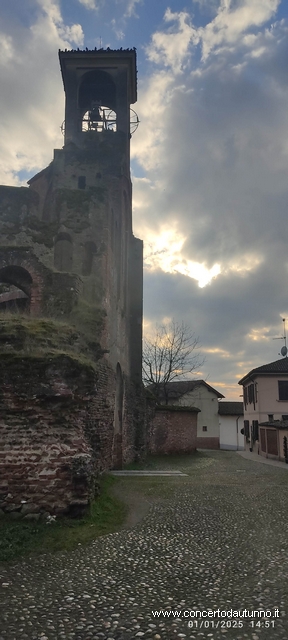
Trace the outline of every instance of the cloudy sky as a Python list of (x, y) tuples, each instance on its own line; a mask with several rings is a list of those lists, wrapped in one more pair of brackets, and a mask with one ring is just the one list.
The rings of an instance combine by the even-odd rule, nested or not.
[(132, 171), (134, 195), (134, 233), (145, 241), (145, 331), (151, 332), (154, 325), (173, 318), (188, 323), (199, 337), (206, 360), (199, 374), (230, 399), (238, 399), (242, 391), (236, 382), (253, 367), (276, 360), (283, 342), (272, 338), (283, 335), (283, 318), (288, 316), (288, 8), (284, 0), (77, 0), (0, 0), (0, 184), (21, 185), (51, 161), (54, 149), (63, 145), (60, 127), (64, 117), (64, 97), (57, 53), (59, 48), (136, 47), (138, 59), (138, 102), (136, 107), (141, 123), (132, 140)]

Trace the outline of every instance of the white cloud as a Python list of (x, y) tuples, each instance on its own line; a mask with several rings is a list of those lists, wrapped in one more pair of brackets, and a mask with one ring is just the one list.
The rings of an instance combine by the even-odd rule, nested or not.
[[(140, 87), (138, 109), (141, 125), (132, 140), (132, 155), (145, 170), (147, 177), (134, 179), (134, 228), (146, 245), (145, 312), (149, 326), (168, 316), (172, 305), (177, 319), (183, 319), (195, 328), (208, 351), (205, 375), (210, 374), (210, 379), (219, 380), (219, 358), (221, 358), (221, 380), (228, 383), (228, 397), (240, 398), (241, 388), (231, 384), (240, 363), (243, 374), (254, 366), (277, 359), (279, 350), (272, 338), (277, 332), (280, 312), (288, 316), (282, 302), (288, 298), (285, 258), (288, 244), (287, 203), (288, 146), (287, 142), (288, 118), (287, 106), (288, 94), (287, 66), (288, 62), (287, 22), (274, 20), (279, 1), (222, 2), (216, 16), (204, 27), (196, 29), (187, 13), (166, 12), (166, 24), (153, 35), (146, 55), (156, 65)], [(202, 44), (202, 60), (197, 49)]]
[[(64, 118), (64, 97), (57, 55), (58, 48), (65, 49), (75, 45), (79, 46), (83, 41), (83, 33), (80, 24), (65, 24), (60, 11), (58, 3), (51, 0), (37, 0), (38, 10), (37, 16), (29, 28), (19, 27), (17, 32), (9, 31), (9, 24), (6, 29), (4, 53), (5, 57), (1, 56), (0, 73), (1, 90), (0, 101), (1, 116), (0, 127), (1, 144), (0, 151), (0, 182), (6, 184), (19, 184), (18, 172), (23, 171), (32, 174), (50, 162), (53, 148), (62, 147), (63, 141), (60, 131), (60, 125)], [(4, 39), (0, 34), (1, 43)]]
[(127, 21), (131, 18), (138, 18), (136, 10), (138, 4), (142, 4), (144, 0), (115, 0), (117, 5), (119, 4), (122, 8), (122, 15), (116, 19), (115, 17), (112, 18), (110, 23), (113, 31), (119, 41), (123, 40), (125, 36), (125, 32), (127, 25)]
[(55, 0), (36, 0), (42, 10), (42, 15), (40, 14), (36, 23), (31, 26), (31, 31), (35, 33), (41, 32), (44, 40), (48, 39), (51, 43), (54, 39), (60, 41), (62, 46), (70, 48), (72, 44), (79, 46), (83, 45), (84, 40), (84, 36), (82, 28), (80, 24), (65, 25), (60, 10), (59, 3)]
[(260, 27), (273, 17), (281, 0), (237, 0), (236, 5), (230, 0), (222, 0), (216, 17), (204, 27), (199, 28), (198, 33), (202, 40), (203, 59), (206, 60), (209, 54), (218, 47), (225, 45), (234, 45), (247, 30), (256, 27)]
[(127, 4), (126, 9), (124, 15), (125, 18), (129, 18), (133, 16), (135, 17), (137, 15), (136, 12), (136, 5), (143, 2), (143, 0), (127, 0)]
[(186, 12), (173, 13), (168, 8), (163, 19), (168, 23), (174, 22), (174, 25), (166, 32), (156, 32), (152, 37), (152, 42), (146, 50), (149, 59), (158, 64), (162, 64), (166, 67), (171, 67), (174, 73), (181, 72), (189, 54), (190, 43), (197, 44), (199, 40), (196, 29), (192, 26), (190, 15)]
[(12, 38), (8, 36), (3, 33), (0, 33), (0, 48), (1, 52), (0, 61), (0, 65), (5, 66), (9, 60), (13, 59), (14, 54), (15, 56), (13, 45)]
[(95, 1), (97, 0), (79, 0), (80, 4), (81, 4), (86, 8), (90, 10), (97, 10), (99, 7), (97, 2)]
[(162, 160), (163, 147), (161, 146), (167, 134), (167, 128), (166, 117), (172, 94), (171, 91), (174, 81), (173, 76), (166, 72), (160, 72), (154, 74), (150, 79), (146, 79), (140, 84), (139, 89), (140, 98), (136, 108), (140, 121), (140, 125), (134, 137), (132, 137), (132, 146), (131, 151), (132, 157), (137, 159), (146, 170), (155, 169)]
[(125, 34), (122, 28), (122, 27), (119, 26), (114, 17), (111, 21), (111, 25), (112, 29), (116, 36), (117, 40), (122, 40), (125, 36)]

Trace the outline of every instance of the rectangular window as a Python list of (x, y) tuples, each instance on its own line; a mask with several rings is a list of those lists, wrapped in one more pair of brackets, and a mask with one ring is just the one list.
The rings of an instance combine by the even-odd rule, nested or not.
[(247, 439), (250, 437), (249, 420), (244, 420), (244, 434)]
[(288, 421), (288, 415), (287, 414), (283, 414), (282, 416), (282, 420)]
[(204, 433), (204, 431), (207, 432), (207, 426), (203, 426), (202, 429)]
[(270, 422), (274, 420), (274, 414), (268, 414), (268, 421), (270, 421)]
[(288, 380), (286, 381), (278, 381), (279, 399), (281, 401), (288, 401)]

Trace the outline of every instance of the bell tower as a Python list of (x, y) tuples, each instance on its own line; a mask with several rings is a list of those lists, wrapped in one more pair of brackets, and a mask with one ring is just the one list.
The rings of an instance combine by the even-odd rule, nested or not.
[[(50, 164), (29, 180), (29, 188), (0, 186), (0, 311), (13, 310), (13, 318), (4, 313), (0, 319), (2, 339), (0, 346), (1, 423), (2, 450), (8, 447), (7, 459), (0, 458), (5, 487), (0, 498), (0, 509), (24, 513), (23, 496), (37, 505), (39, 518), (43, 510), (57, 514), (81, 515), (92, 497), (95, 475), (133, 460), (145, 447), (145, 402), (142, 384), (142, 340), (143, 242), (132, 234), (132, 187), (130, 173), (131, 106), (136, 100), (136, 54), (134, 50), (59, 51), (59, 56), (66, 98), (63, 148), (54, 150), (54, 157)], [(19, 465), (19, 449), (24, 449), (26, 463)], [(138, 120), (134, 111), (133, 129), (137, 127)], [(44, 472), (45, 486), (39, 482)], [(11, 343), (11, 332), (18, 336)], [(13, 468), (20, 468), (17, 479)]]
[(121, 139), (126, 154), (125, 170), (126, 176), (130, 169), (130, 105), (135, 103), (137, 99), (136, 62), (136, 53), (135, 49), (121, 50), (95, 50), (89, 51), (59, 51), (59, 57), (66, 99), (64, 133), (65, 145), (73, 143), (80, 147), (98, 142), (96, 136), (117, 134), (117, 144)]

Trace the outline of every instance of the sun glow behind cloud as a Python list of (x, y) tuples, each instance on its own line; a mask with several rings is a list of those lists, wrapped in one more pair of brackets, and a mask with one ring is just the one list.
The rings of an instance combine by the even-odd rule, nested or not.
[(175, 228), (167, 229), (164, 225), (158, 232), (151, 232), (151, 229), (142, 229), (142, 236), (144, 240), (144, 262), (146, 269), (153, 271), (160, 269), (166, 273), (180, 273), (198, 281), (198, 285), (201, 289), (209, 284), (222, 273), (224, 275), (230, 272), (238, 273), (244, 276), (248, 273), (256, 269), (262, 262), (262, 258), (251, 254), (243, 255), (241, 262), (232, 262), (224, 267), (220, 264), (216, 263), (209, 268), (203, 263), (189, 259), (185, 255), (183, 249), (186, 237)]
[(185, 258), (181, 253), (185, 241), (185, 237), (175, 229), (168, 229), (162, 228), (159, 233), (154, 235), (148, 232), (145, 242), (146, 251), (144, 255), (145, 267), (151, 270), (161, 269), (167, 273), (173, 273), (177, 272), (197, 280), (200, 288), (205, 287), (215, 277), (219, 274), (221, 270), (219, 264), (214, 264), (212, 268), (208, 269), (205, 265)]

